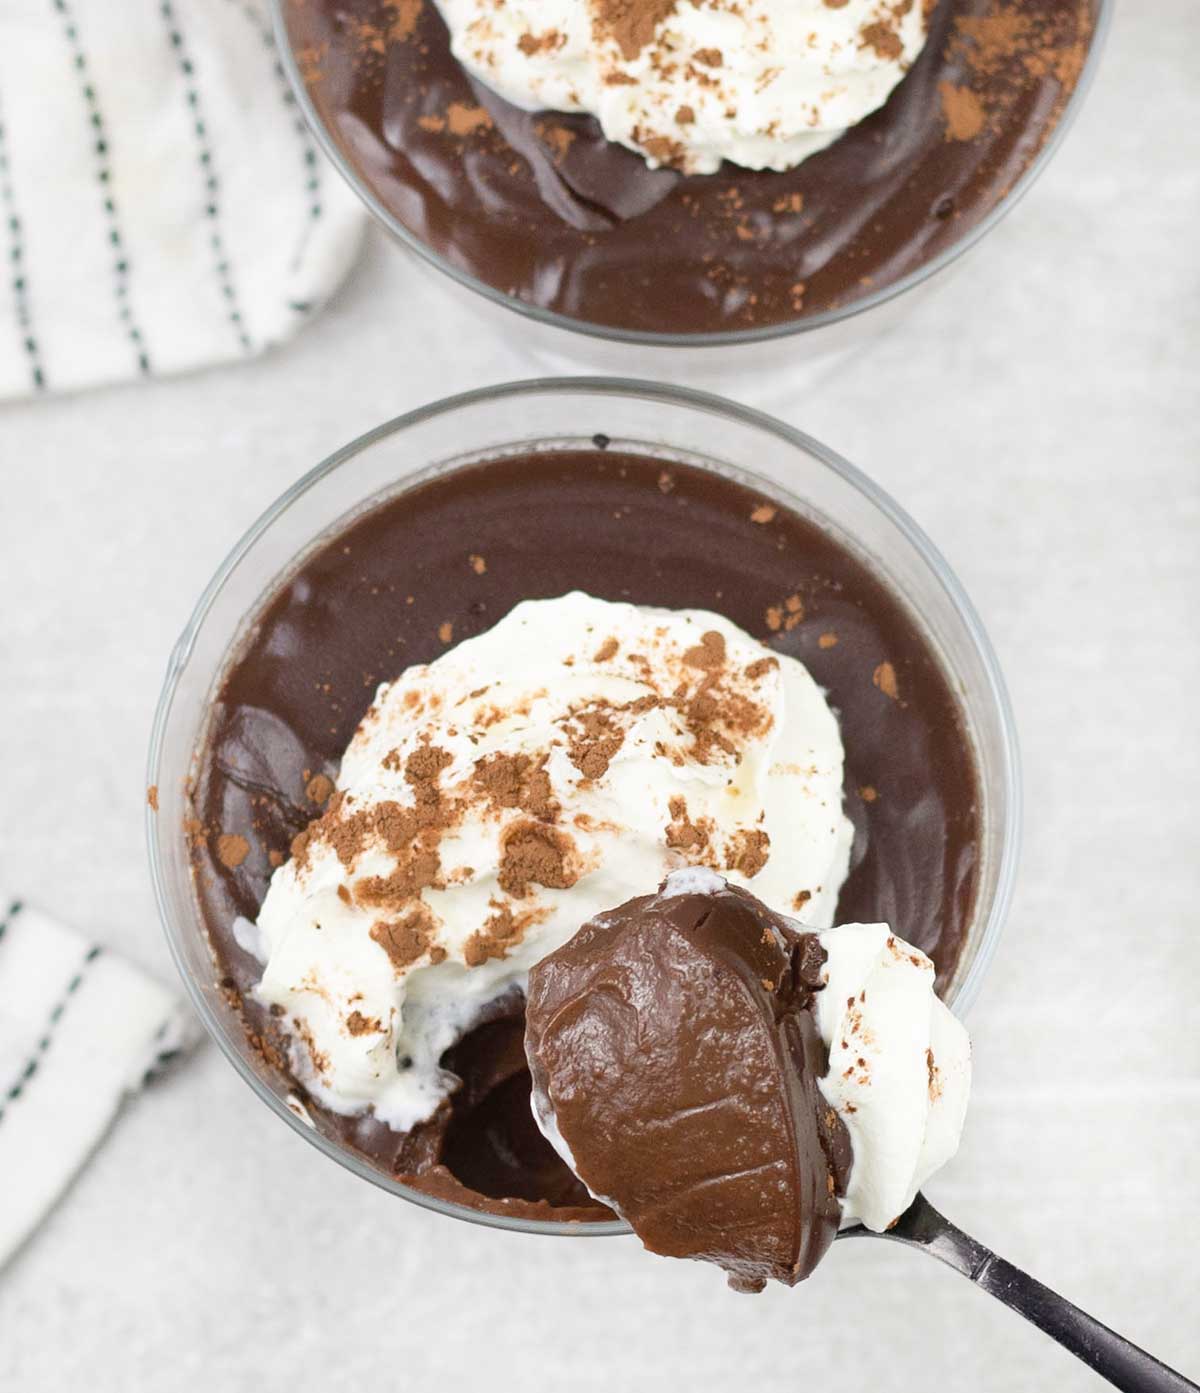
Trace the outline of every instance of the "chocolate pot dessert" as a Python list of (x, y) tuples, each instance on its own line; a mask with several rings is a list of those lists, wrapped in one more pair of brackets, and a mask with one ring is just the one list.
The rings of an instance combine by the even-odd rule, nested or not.
[[(975, 903), (980, 832), (975, 765), (956, 699), (922, 630), (869, 565), (819, 527), (736, 482), (699, 469), (614, 452), (600, 436), (593, 451), (539, 453), (470, 467), (414, 486), (330, 534), (268, 597), (226, 671), (197, 758), (190, 827), (197, 894), (226, 995), (269, 1067), (292, 1079), (318, 1129), (425, 1192), (501, 1213), (547, 1218), (608, 1217), (536, 1130), (524, 1057), (524, 972), (598, 910), (622, 902), (679, 864), (710, 865), (810, 923), (889, 921), (934, 960), (942, 984), (952, 975)], [(393, 1033), (386, 994), (419, 970), (427, 1020), (445, 1021), (460, 981), (476, 993), (466, 1037)], [(349, 995), (327, 946), (344, 933), (354, 952), (370, 950), (367, 978)], [(525, 697), (513, 697), (513, 662), (525, 664)], [(409, 998), (403, 1031), (416, 1031), (422, 1015)], [(680, 768), (692, 770), (686, 798), (672, 788)], [(333, 985), (313, 995), (311, 969)], [(503, 668), (511, 686), (486, 692)], [(336, 996), (343, 1015), (320, 1015)], [(736, 769), (757, 770), (749, 787)]]
[[(883, 105), (825, 148), (789, 168), (746, 169), (726, 161), (713, 173), (685, 173), (671, 163), (695, 164), (682, 145), (704, 113), (680, 105), (671, 135), (635, 130), (639, 150), (606, 138), (593, 115), (519, 109), (459, 65), (435, 0), (285, 0), (286, 30), (313, 108), (372, 200), (447, 264), (500, 293), (580, 323), (639, 333), (694, 334), (763, 329), (850, 306), (919, 270), (955, 246), (1005, 199), (1054, 132), (1081, 73), (1091, 40), (1099, 0), (948, 0), (926, 7), (927, 39), (906, 75)], [(902, 62), (900, 31), (913, 17), (908, 3), (884, 23), (864, 24), (854, 49)], [(739, 56), (701, 48), (695, 77), (716, 83), (740, 62)], [(531, 31), (518, 39), (528, 54), (554, 43)], [(649, 19), (672, 10), (646, 2)], [(637, 6), (614, 7), (627, 19)]]

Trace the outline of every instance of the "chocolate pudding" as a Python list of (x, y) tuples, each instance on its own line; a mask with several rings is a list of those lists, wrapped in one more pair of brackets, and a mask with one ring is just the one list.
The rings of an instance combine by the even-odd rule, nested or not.
[[(311, 549), (263, 604), (224, 673), (197, 758), (189, 826), (198, 898), (227, 998), (269, 1067), (286, 1073), (286, 1049), (277, 1022), (251, 995), (263, 966), (238, 940), (235, 919), (256, 920), (273, 871), (288, 858), (293, 841), (328, 803), (343, 752), (382, 682), (492, 627), (520, 601), (583, 590), (603, 600), (717, 611), (777, 652), (802, 660), (837, 712), (845, 751), (844, 805), (855, 831), (849, 872), (837, 904), (837, 921), (885, 921), (934, 960), (942, 987), (954, 972), (976, 897), (981, 834), (976, 769), (957, 700), (918, 622), (867, 562), (815, 524), (738, 482), (705, 470), (615, 452), (598, 436), (595, 450), (511, 456), (423, 481), (339, 526)], [(498, 1213), (537, 1218), (608, 1218), (538, 1133), (530, 1114), (522, 996), (512, 992), (442, 1061), (464, 1084), (429, 1121), (402, 1135), (368, 1115), (342, 1116), (307, 1102), (320, 1131), (425, 1192)]]
[(853, 1153), (846, 1129), (817, 1086), (830, 1061), (813, 1010), (827, 956), (816, 933), (803, 933), (746, 891), (725, 885), (707, 872), (684, 871), (669, 879), (661, 893), (638, 898), (586, 924), (572, 941), (535, 965), (529, 979), (527, 1037), (535, 1103), (548, 1129), (560, 1136), (575, 1169), (594, 1193), (609, 1196), (651, 1252), (720, 1264), (736, 1291), (759, 1292), (770, 1279), (792, 1285), (810, 1275), (836, 1236)]
[(1086, 61), (1101, 0), (942, 0), (931, 9), (926, 47), (885, 105), (824, 150), (785, 172), (754, 172), (725, 163), (716, 173), (686, 176), (606, 140), (591, 116), (525, 112), (507, 103), (465, 72), (450, 52), (447, 29), (432, 0), (282, 0), (287, 36), (317, 119), (343, 154), (367, 198), (448, 266), (499, 293), (576, 322), (636, 334), (691, 335), (753, 331), (850, 308), (946, 254), (1008, 197), (1056, 129)]

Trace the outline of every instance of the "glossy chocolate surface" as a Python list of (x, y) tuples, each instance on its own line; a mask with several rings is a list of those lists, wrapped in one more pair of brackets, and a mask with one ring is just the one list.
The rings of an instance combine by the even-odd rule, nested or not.
[(606, 140), (592, 117), (520, 112), (467, 75), (450, 53), (446, 27), (430, 0), (285, 0), (286, 27), (317, 116), (374, 198), (413, 235), (449, 264), (499, 292), (583, 323), (638, 332), (684, 334), (741, 331), (783, 324), (854, 304), (916, 271), (951, 248), (1005, 199), (1053, 132), (1078, 79), (1090, 44), (1098, 0), (941, 0), (932, 13), (927, 47), (887, 104), (827, 149), (789, 171), (755, 173), (726, 164), (714, 175), (684, 177), (668, 169), (651, 170), (639, 155)]

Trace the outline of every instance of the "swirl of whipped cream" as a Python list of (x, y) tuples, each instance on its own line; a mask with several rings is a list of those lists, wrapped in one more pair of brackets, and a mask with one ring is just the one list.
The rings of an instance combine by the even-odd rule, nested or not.
[(829, 1051), (829, 1069), (818, 1085), (850, 1134), (854, 1160), (843, 1204), (843, 1224), (859, 1223), (882, 1232), (908, 1208), (920, 1187), (955, 1154), (965, 1118), (971, 1079), (971, 1052), (967, 1031), (934, 992), (935, 967), (926, 955), (897, 937), (886, 924), (855, 924), (828, 929), (818, 937), (827, 954), (825, 988), (817, 996), (817, 1024)]
[(923, 0), (621, 0), (436, 0), (451, 33), (453, 53), (463, 65), (504, 98), (523, 109), (589, 113), (598, 120), (606, 137), (640, 152), (651, 166), (669, 165), (691, 173), (712, 173), (726, 160), (748, 168), (785, 170), (815, 154), (885, 103), (926, 43)]
[(773, 653), (718, 614), (608, 603), (578, 593), (519, 605), (492, 629), (382, 687), (345, 753), (334, 797), (273, 877), (256, 926), (243, 926), (266, 965), (257, 992), (291, 1035), (295, 1074), (325, 1106), (347, 1114), (367, 1110), (400, 1131), (428, 1118), (458, 1082), (439, 1067), (440, 1058), (498, 998), (525, 987), (530, 966), (573, 936), (583, 922), (684, 866), (711, 866), (783, 912), (801, 904), (808, 923), (828, 925), (847, 871), (853, 830), (842, 809), (843, 749), (835, 716), (802, 663)]

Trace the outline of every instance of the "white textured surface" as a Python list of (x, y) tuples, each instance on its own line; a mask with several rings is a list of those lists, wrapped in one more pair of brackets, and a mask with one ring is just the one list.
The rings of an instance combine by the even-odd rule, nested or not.
[(829, 1069), (819, 1083), (820, 1093), (841, 1118), (851, 1141), (853, 1162), (842, 1206), (842, 1226), (858, 1223), (882, 1233), (905, 1212), (917, 1194), (957, 1152), (970, 1094), (971, 1044), (965, 1027), (934, 994), (934, 963), (882, 924), (846, 924), (824, 931), (819, 938), (827, 956), (823, 976), (826, 986), (817, 999), (816, 1018), (829, 1055)]
[[(1046, 179), (946, 287), (818, 387), (770, 404), (874, 473), (933, 533), (980, 606), (1012, 683), (1029, 781), (1025, 858), (1008, 936), (972, 1018), (977, 1084), (961, 1152), (930, 1193), (961, 1224), (1169, 1361), (1200, 1378), (1195, 1296), (1200, 1190), (1192, 1181), (1200, 1138), (1200, 859), (1200, 745), (1195, 716), (1200, 680), (1200, 412), (1200, 264), (1198, 260), (1200, 11), (1193, 0), (1144, 0), (1121, 8), (1098, 91)], [(728, 1294), (712, 1270), (643, 1257), (630, 1240), (532, 1240), (446, 1221), (387, 1197), (331, 1164), (274, 1120), (211, 1047), (130, 1109), (50, 1222), (0, 1279), (0, 1388), (38, 1393), (204, 1390), (415, 1388), (480, 1393), (534, 1379), (549, 1389), (792, 1389), (818, 1378), (869, 1390), (1099, 1388), (1096, 1378), (947, 1269), (886, 1244), (842, 1243), (807, 1287), (747, 1299)], [(238, 532), (302, 469), (367, 426), (442, 391), (523, 374), (520, 326), (467, 335), (457, 290), (411, 276), (404, 258), (377, 242), (336, 308), (283, 353), (236, 370), (4, 411), (0, 637), (0, 878), (167, 976), (142, 848), (143, 751), (166, 657), (198, 593)], [(1153, 75), (1153, 119), (1144, 119), (1147, 73)]]

